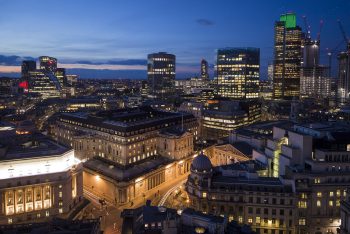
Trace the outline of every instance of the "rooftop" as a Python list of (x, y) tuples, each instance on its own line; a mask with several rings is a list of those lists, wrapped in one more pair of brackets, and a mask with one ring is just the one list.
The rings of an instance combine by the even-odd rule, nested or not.
[(15, 135), (11, 143), (4, 144), (3, 147), (4, 151), (1, 153), (0, 151), (0, 161), (12, 160), (17, 159), (36, 158), (44, 156), (60, 156), (65, 153), (69, 151), (70, 149), (64, 146), (58, 144), (51, 140), (45, 136), (40, 134), (36, 134), (32, 135)]
[(131, 108), (127, 108), (115, 110), (105, 111), (101, 111), (94, 113), (83, 113), (79, 112), (73, 113), (64, 113), (59, 117), (60, 121), (75, 121), (86, 125), (83, 127), (96, 128), (96, 127), (111, 130), (126, 132), (134, 131), (148, 127), (153, 127), (161, 125), (172, 126), (170, 125), (181, 124), (182, 120), (186, 122), (189, 119), (195, 119), (194, 115), (187, 113), (182, 113), (168, 112), (154, 109), (148, 106), (141, 106), (143, 107)]
[(138, 164), (134, 164), (129, 166), (122, 166), (112, 161), (99, 157), (95, 157), (91, 159), (84, 163), (84, 167), (108, 177), (117, 181), (128, 181), (136, 178), (159, 167), (167, 164), (171, 162), (169, 159), (159, 156), (155, 156), (157, 157), (150, 158)]

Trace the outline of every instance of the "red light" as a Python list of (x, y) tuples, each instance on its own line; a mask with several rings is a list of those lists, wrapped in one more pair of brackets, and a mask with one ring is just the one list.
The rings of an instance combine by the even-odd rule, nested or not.
[(26, 81), (21, 82), (19, 83), (19, 87), (24, 89), (28, 89), (28, 82)]

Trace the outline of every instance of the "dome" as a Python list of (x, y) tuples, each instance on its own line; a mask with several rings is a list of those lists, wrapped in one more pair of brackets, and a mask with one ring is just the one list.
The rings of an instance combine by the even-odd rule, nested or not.
[(208, 172), (212, 169), (212, 165), (210, 160), (207, 156), (202, 153), (199, 155), (192, 161), (191, 168), (193, 170), (201, 172), (207, 171)]

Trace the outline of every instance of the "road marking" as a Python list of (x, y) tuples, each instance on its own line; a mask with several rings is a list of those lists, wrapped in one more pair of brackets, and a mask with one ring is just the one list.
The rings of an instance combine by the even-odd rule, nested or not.
[(173, 192), (186, 182), (186, 179), (182, 181), (181, 182), (170, 189), (164, 194), (159, 203), (158, 206), (163, 206), (166, 201), (172, 192)]

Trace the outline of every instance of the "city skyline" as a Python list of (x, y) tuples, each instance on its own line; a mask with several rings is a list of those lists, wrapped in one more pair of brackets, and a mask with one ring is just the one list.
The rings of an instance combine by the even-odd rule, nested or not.
[[(61, 62), (60, 66), (80, 72), (82, 77), (86, 77), (86, 72), (95, 77), (108, 78), (113, 76), (113, 71), (119, 71), (119, 78), (146, 78), (146, 60), (147, 54), (163, 51), (177, 55), (177, 78), (183, 78), (192, 75), (199, 75), (200, 69), (200, 60), (204, 58), (211, 64), (211, 77), (217, 49), (228, 47), (253, 46), (261, 49), (261, 78), (266, 79), (267, 64), (273, 60), (273, 25), (280, 15), (286, 12), (292, 11), (296, 13), (298, 24), (304, 29), (302, 16), (306, 15), (311, 26), (312, 37), (316, 37), (320, 19), (324, 21), (321, 38), (321, 61), (326, 59), (325, 47), (333, 48), (343, 39), (336, 20), (341, 20), (348, 35), (350, 21), (346, 15), (350, 7), (349, 1), (337, 1), (337, 3), (311, 1), (305, 2), (271, 1), (249, 1), (238, 6), (223, 0), (221, 5), (212, 3), (204, 4), (190, 3), (183, 1), (178, 2), (168, 10), (167, 5), (158, 1), (135, 4), (106, 1), (100, 2), (84, 1), (84, 11), (76, 11), (81, 2), (60, 1), (60, 5), (53, 2), (43, 4), (39, 1), (28, 1), (19, 3), (15, 1), (1, 1), (0, 5), (3, 11), (0, 21), (0, 26), (3, 32), (0, 41), (3, 49), (0, 53), (0, 69), (2, 74), (14, 71), (19, 72), (19, 59), (15, 57), (10, 58), (6, 56), (14, 55), (22, 57), (38, 57), (42, 55), (48, 55), (58, 58)], [(61, 12), (65, 12), (65, 18), (60, 17)], [(182, 17), (177, 17), (180, 12)], [(15, 11), (21, 13), (16, 15)]]

